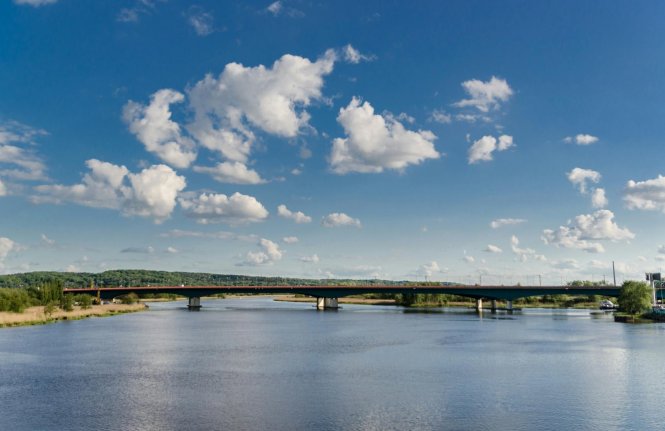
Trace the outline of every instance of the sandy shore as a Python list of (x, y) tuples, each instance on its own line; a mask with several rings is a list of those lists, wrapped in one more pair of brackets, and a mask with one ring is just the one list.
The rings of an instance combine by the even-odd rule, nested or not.
[(83, 309), (75, 306), (73, 311), (68, 312), (58, 309), (49, 316), (44, 315), (44, 306), (32, 307), (28, 308), (22, 313), (0, 312), (0, 327), (19, 326), (49, 323), (59, 320), (74, 320), (97, 316), (97, 317), (145, 310), (147, 306), (141, 302), (136, 304), (117, 304), (95, 305), (88, 309)]

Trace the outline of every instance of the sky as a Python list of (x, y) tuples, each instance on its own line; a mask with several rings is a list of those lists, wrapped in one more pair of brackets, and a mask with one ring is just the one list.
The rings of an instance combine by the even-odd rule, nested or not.
[(665, 2), (546, 1), (228, 1), (126, 0), (113, 2), (72, 0), (1, 0), (0, 5), (0, 273), (53, 270), (94, 272), (131, 268), (296, 277), (453, 281), (488, 284), (559, 284), (576, 279), (611, 280), (614, 261), (618, 282), (665, 268), (665, 183), (663, 159), (665, 81)]

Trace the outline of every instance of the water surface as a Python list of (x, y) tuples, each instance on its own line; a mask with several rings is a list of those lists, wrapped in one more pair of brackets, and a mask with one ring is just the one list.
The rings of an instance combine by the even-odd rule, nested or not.
[(202, 312), (187, 312), (184, 302), (154, 303), (148, 312), (30, 327), (0, 329), (0, 430), (137, 430), (232, 429), (401, 430), (482, 429), (539, 430), (640, 430), (663, 429), (665, 334), (664, 324), (632, 325), (614, 323), (609, 315), (595, 315), (589, 310), (529, 310), (513, 315), (485, 313), (481, 316), (457, 310), (419, 313), (392, 307), (346, 305), (340, 312), (316, 312), (310, 304), (282, 303), (263, 298), (204, 301)]

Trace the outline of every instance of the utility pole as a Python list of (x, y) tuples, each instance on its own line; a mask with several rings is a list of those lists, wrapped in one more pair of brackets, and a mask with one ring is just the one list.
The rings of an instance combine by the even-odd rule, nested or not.
[(612, 262), (613, 275), (614, 283), (614, 287), (616, 287), (616, 280), (615, 265), (613, 260)]

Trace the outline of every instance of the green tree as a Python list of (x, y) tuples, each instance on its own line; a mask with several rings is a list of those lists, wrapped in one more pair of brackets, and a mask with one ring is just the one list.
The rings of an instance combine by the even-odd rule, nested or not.
[(137, 303), (139, 299), (137, 295), (133, 292), (130, 293), (126, 295), (125, 295), (120, 298), (122, 303), (125, 304), (132, 304)]
[(623, 283), (618, 300), (621, 310), (629, 314), (634, 315), (648, 311), (651, 306), (651, 300), (652, 292), (651, 288), (647, 283), (635, 281), (627, 281)]
[(73, 308), (74, 303), (74, 299), (72, 295), (68, 294), (69, 295), (63, 295), (62, 299), (61, 300), (61, 305), (60, 305), (63, 310), (69, 312), (69, 311), (73, 311), (74, 307)]

